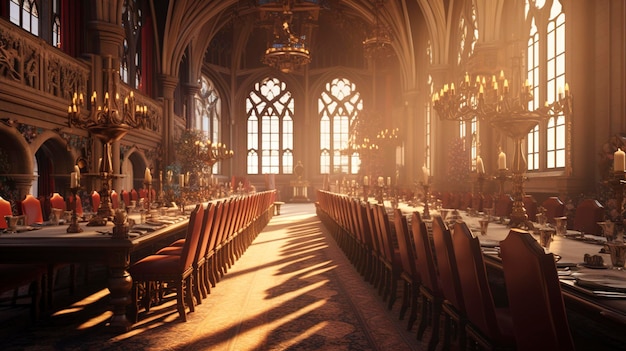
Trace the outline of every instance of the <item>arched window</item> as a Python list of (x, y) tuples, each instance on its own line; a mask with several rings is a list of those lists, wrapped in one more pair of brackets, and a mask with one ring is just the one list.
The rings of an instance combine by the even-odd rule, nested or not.
[[(203, 76), (200, 79), (200, 90), (195, 97), (195, 105), (196, 129), (201, 131), (205, 134), (206, 138), (210, 140), (215, 144), (221, 142), (220, 126), (221, 120), (221, 100), (218, 92), (211, 81), (207, 77)], [(219, 162), (214, 165), (213, 174), (219, 174), (220, 170), (219, 167), (221, 163)]]
[(349, 150), (349, 145), (351, 126), (355, 122), (359, 112), (363, 109), (363, 102), (355, 84), (344, 78), (336, 78), (327, 84), (318, 101), (318, 112), (320, 119), (320, 173), (325, 174), (341, 173), (356, 174), (359, 170), (359, 157), (358, 152)]
[(247, 162), (247, 174), (293, 174), (293, 119), (295, 103), (291, 93), (285, 83), (276, 78), (267, 78), (255, 84), (246, 101), (248, 143)]
[[(526, 22), (529, 29), (529, 35), (527, 44), (527, 78), (531, 86), (534, 98), (529, 104), (529, 109), (535, 109), (541, 106), (543, 100), (552, 103), (558, 99), (558, 89), (565, 87), (565, 15), (559, 0), (536, 1), (526, 0)], [(527, 149), (528, 169), (537, 171), (563, 168), (567, 165), (566, 142), (566, 123), (565, 116), (561, 114), (550, 118), (545, 124), (539, 124), (529, 134), (527, 140)]]
[(142, 13), (137, 0), (125, 0), (124, 7), (124, 11), (122, 17), (122, 24), (124, 28), (126, 36), (123, 42), (120, 64), (120, 74), (122, 81), (131, 86), (138, 89), (141, 87), (141, 61), (141, 34), (143, 22), (142, 19)]
[(25, 30), (36, 36), (39, 36), (39, 20), (40, 16), (37, 4), (35, 0), (11, 0), (10, 5), (10, 18), (11, 22), (19, 26)]
[(61, 48), (61, 21), (60, 14), (61, 16), (60, 5), (60, 0), (54, 0), (53, 2), (52, 9), (53, 13), (52, 14), (52, 40), (51, 44), (57, 48)]

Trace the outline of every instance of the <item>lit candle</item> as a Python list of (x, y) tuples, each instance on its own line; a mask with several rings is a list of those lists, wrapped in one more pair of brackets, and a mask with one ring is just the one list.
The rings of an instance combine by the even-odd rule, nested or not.
[(74, 167), (74, 171), (76, 174), (76, 186), (79, 187), (80, 187), (80, 169), (78, 165), (75, 165)]
[(144, 182), (148, 184), (151, 184), (152, 182), (152, 177), (150, 169), (146, 167), (144, 177)]
[(478, 174), (483, 174), (485, 173), (484, 166), (482, 159), (480, 156), (477, 156), (476, 165), (476, 167)]
[(617, 172), (624, 172), (626, 169), (626, 153), (619, 148), (618, 149), (614, 154), (614, 171)]
[(71, 172), (70, 175), (70, 188), (76, 188), (78, 187), (77, 180), (77, 176), (76, 172)]
[(185, 181), (185, 176), (184, 174), (180, 174), (179, 177), (179, 183), (180, 187), (184, 187)]
[(427, 184), (429, 183), (430, 171), (426, 166), (425, 164), (422, 168), (423, 176), (423, 180), (425, 184)]
[(498, 168), (501, 169), (506, 169), (506, 154), (502, 151), (501, 150), (498, 156)]

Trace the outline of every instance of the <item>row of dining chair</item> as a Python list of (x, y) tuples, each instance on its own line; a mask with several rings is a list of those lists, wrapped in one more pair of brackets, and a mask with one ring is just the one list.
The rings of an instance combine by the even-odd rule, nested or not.
[(133, 280), (131, 312), (131, 319), (137, 321), (140, 309), (144, 308), (148, 312), (153, 304), (160, 304), (167, 292), (172, 291), (176, 293), (178, 312), (183, 321), (187, 320), (186, 310), (195, 311), (195, 306), (202, 302), (235, 262), (244, 252), (272, 217), (275, 191), (267, 191), (250, 195), (230, 198), (196, 205), (190, 215), (185, 237), (132, 264), (129, 271)]
[[(340, 194), (319, 190), (316, 205), (317, 215), (329, 230), (338, 244), (366, 280), (375, 287), (391, 309), (397, 298), (398, 283), (401, 279), (407, 286), (411, 284), (412, 275), (402, 269), (402, 264), (393, 231), (388, 214), (382, 206), (363, 203), (356, 199)], [(407, 310), (410, 292), (404, 289), (403, 304), (403, 311)]]
[[(573, 346), (553, 255), (546, 252), (528, 232), (513, 229), (501, 244), (501, 256), (509, 306), (500, 306), (495, 303), (479, 241), (465, 223), (459, 221), (449, 228), (439, 215), (427, 224), (416, 211), (406, 216), (399, 208), (392, 212), (394, 233), (392, 237), (396, 259), (391, 268), (382, 263), (372, 264), (384, 267), (389, 271), (383, 280), (393, 292), (393, 284), (402, 281), (405, 285), (400, 315), (401, 320), (410, 306), (407, 329), (411, 329), (418, 318), (417, 338), (422, 340), (429, 329), (428, 350), (442, 349), (519, 350), (546, 349), (572, 350)], [(384, 226), (387, 213), (382, 206), (364, 203), (346, 196), (327, 192), (318, 192), (318, 215), (355, 266), (368, 280), (376, 270), (371, 270), (372, 262), (384, 261), (376, 255), (374, 245), (384, 245)], [(380, 223), (364, 221), (358, 215), (359, 209), (365, 212), (372, 208)]]

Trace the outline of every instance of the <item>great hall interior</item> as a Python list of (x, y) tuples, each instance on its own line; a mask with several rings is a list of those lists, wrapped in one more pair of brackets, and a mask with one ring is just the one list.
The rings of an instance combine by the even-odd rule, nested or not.
[[(269, 225), (302, 207), (310, 211), (356, 269), (372, 286), (391, 289), (380, 296), (392, 308), (404, 308), (425, 335), (414, 347), (433, 349), (438, 346), (537, 348), (536, 342), (554, 342), (552, 349), (582, 348), (571, 313), (600, 326), (595, 331), (618, 330), (626, 325), (626, 281), (623, 244), (626, 129), (626, 2), (617, 0), (50, 0), (0, 0), (0, 245), (0, 275), (9, 277), (0, 282), (4, 296), (31, 295), (36, 280), (46, 302), (35, 313), (48, 309), (60, 272), (68, 272), (69, 285), (85, 283), (74, 271), (90, 271), (87, 262), (108, 265), (105, 282), (111, 292), (113, 316), (109, 324), (128, 330), (133, 319), (127, 305), (147, 305), (126, 297), (150, 293), (151, 283), (137, 287), (138, 280), (157, 281), (153, 266), (139, 264), (163, 247), (128, 230), (130, 220), (144, 224), (173, 213), (186, 216), (182, 223), (162, 221), (160, 241), (180, 239), (177, 257), (197, 248), (191, 243), (195, 226), (209, 227), (211, 220), (231, 230), (222, 243), (213, 240), (214, 259), (200, 243), (209, 268), (176, 284), (180, 317), (205, 297), (182, 298), (184, 291), (215, 284)], [(399, 265), (397, 259), (405, 246), (398, 217), (404, 217), (413, 233), (425, 221), (424, 231), (434, 238), (441, 218), (445, 229), (459, 234), (461, 218), (473, 231), (502, 243), (496, 259), (485, 258), (486, 269), (504, 271), (504, 278), (491, 278), (513, 290), (506, 272), (506, 233), (527, 230), (548, 251), (541, 234), (549, 231), (557, 269), (565, 261), (607, 268), (613, 286), (595, 287), (611, 297), (581, 293), (585, 271), (557, 285), (557, 309), (566, 306), (574, 339), (552, 324), (556, 336), (540, 335), (527, 344), (523, 336), (505, 337), (496, 322), (477, 322), (444, 291), (429, 287), (416, 235), (406, 242), (418, 268)], [(55, 238), (45, 245), (31, 244), (53, 224), (67, 234), (83, 235), (97, 227), (129, 245), (72, 244), (73, 252)], [(578, 248), (575, 256), (560, 245), (565, 241), (596, 246)], [(390, 230), (386, 258), (383, 241), (385, 222)], [(514, 295), (500, 292), (513, 311)], [(527, 294), (553, 294), (551, 287), (536, 293), (521, 287)], [(446, 286), (439, 265), (435, 279)], [(525, 322), (553, 319), (530, 315)], [(59, 259), (55, 249), (74, 258)], [(498, 225), (507, 231), (497, 238)]]

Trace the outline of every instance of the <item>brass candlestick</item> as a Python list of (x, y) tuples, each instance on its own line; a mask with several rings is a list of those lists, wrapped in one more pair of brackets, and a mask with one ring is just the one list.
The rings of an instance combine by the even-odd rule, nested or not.
[(79, 187), (73, 187), (71, 188), (70, 188), (72, 195), (73, 199), (72, 212), (70, 224), (67, 229), (67, 233), (79, 233), (83, 231), (83, 230), (78, 223), (77, 215), (76, 211), (77, 203), (76, 195), (78, 190), (79, 190)]
[(428, 198), (429, 200), (429, 191), (430, 187), (429, 183), (423, 181), (422, 185), (424, 192), (424, 203), (423, 216), (422, 214), (423, 219), (430, 219), (431, 217), (429, 211)]
[(609, 182), (613, 189), (614, 197), (616, 201), (616, 205), (618, 210), (620, 214), (622, 213), (624, 208), (623, 205), (624, 195), (625, 171), (614, 171), (613, 178)]
[(486, 179), (485, 174), (483, 173), (479, 173), (478, 172), (476, 181), (477, 183), (477, 193), (474, 197), (474, 200), (472, 206), (474, 210), (478, 212), (482, 212), (483, 210), (484, 197), (483, 192), (484, 183)]
[(147, 191), (146, 198), (145, 203), (146, 201), (145, 207), (146, 205), (147, 216), (145, 217), (150, 217), (151, 202), (151, 189), (152, 183), (148, 181), (144, 181), (144, 186), (145, 186)]
[(500, 196), (505, 194), (504, 188), (505, 190), (505, 183), (509, 178), (509, 174), (508, 169), (504, 168), (506, 169), (499, 169), (496, 176), (494, 178), (499, 181), (499, 192)]

